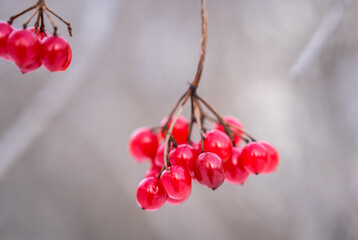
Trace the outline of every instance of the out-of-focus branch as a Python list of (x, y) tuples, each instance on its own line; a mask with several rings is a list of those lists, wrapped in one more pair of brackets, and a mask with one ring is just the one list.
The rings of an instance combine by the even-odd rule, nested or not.
[[(96, 53), (93, 49), (98, 49), (106, 38), (107, 34), (110, 30), (111, 24), (120, 3), (120, 1), (109, 1), (107, 4), (94, 0), (86, 2), (86, 6), (83, 11), (82, 28), (78, 35), (78, 39), (85, 39), (90, 34), (92, 39), (81, 46), (87, 49), (82, 51), (85, 55), (81, 56), (76, 63), (76, 68), (64, 78), (64, 75), (53, 75), (53, 79), (49, 79), (36, 94), (26, 109), (0, 137), (0, 180), (2, 180), (9, 169), (17, 163), (17, 161), (22, 155), (31, 145), (48, 127), (55, 116), (62, 111), (68, 102), (78, 91), (88, 78), (84, 74), (89, 66), (93, 65)], [(93, 22), (91, 20), (95, 14), (98, 19), (102, 19), (100, 27), (93, 27)]]
[(290, 72), (291, 77), (295, 80), (299, 79), (306, 71), (309, 67), (315, 60), (321, 52), (323, 48), (328, 40), (332, 35), (337, 28), (343, 16), (344, 9), (349, 0), (334, 0), (331, 7), (324, 17), (321, 24), (313, 35), (304, 49), (298, 58), (292, 66)]

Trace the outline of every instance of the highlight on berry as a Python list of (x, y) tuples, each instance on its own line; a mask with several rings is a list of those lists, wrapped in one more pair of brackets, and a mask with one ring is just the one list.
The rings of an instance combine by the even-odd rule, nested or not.
[[(206, 0), (201, 0), (201, 7), (202, 29), (201, 49), (196, 76), (188, 89), (180, 98), (168, 115), (155, 127), (141, 127), (134, 131), (129, 138), (129, 151), (132, 157), (139, 163), (146, 161), (150, 161), (150, 167), (137, 189), (136, 199), (139, 206), (144, 210), (153, 211), (158, 209), (166, 203), (173, 205), (181, 204), (190, 197), (193, 180), (213, 190), (221, 186), (225, 181), (232, 184), (243, 185), (250, 175), (267, 174), (275, 171), (279, 162), (279, 156), (277, 151), (271, 144), (261, 141), (257, 141), (243, 129), (243, 125), (237, 118), (230, 116), (221, 116), (216, 109), (201, 97), (197, 93), (202, 73), (206, 51), (207, 27)], [(191, 114), (188, 119), (181, 114), (185, 105), (190, 102)], [(192, 139), (192, 132), (195, 124), (198, 129), (201, 138), (197, 140)]]
[[(22, 73), (29, 73), (43, 66), (48, 70), (52, 72), (65, 71), (70, 65), (72, 58), (72, 50), (67, 40), (60, 36), (58, 36), (58, 29), (51, 15), (55, 16), (66, 25), (70, 36), (72, 36), (72, 29), (70, 24), (53, 11), (47, 7), (44, 0), (39, 0), (36, 4), (11, 17), (7, 22), (0, 21), (0, 58), (14, 63)], [(29, 17), (23, 25), (23, 29), (15, 29), (12, 25), (17, 18), (31, 11), (33, 10)], [(53, 33), (51, 34), (46, 31), (44, 20), (44, 14), (47, 16), (53, 28)], [(37, 17), (33, 27), (28, 28), (28, 25), (35, 16)]]

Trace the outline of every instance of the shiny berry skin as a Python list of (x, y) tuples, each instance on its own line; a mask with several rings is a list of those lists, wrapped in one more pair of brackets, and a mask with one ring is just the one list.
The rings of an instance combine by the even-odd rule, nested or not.
[(142, 180), (139, 184), (136, 195), (138, 205), (143, 209), (146, 210), (150, 211), (154, 211), (160, 208), (166, 201), (168, 197), (168, 196), (165, 190), (161, 181), (161, 180), (156, 177), (150, 177)]
[[(172, 133), (173, 137), (177, 143), (179, 145), (187, 142), (187, 140), (189, 133), (189, 125), (188, 121), (185, 117), (181, 116), (179, 116), (174, 126)], [(160, 126), (164, 126), (167, 121), (168, 118), (166, 117), (160, 122)], [(168, 130), (170, 129), (173, 118), (173, 116), (169, 123), (167, 129)], [(161, 135), (164, 139), (165, 137), (165, 135), (163, 131), (162, 130)]]
[(161, 171), (162, 167), (154, 164), (153, 165), (152, 163), (150, 168), (146, 173), (145, 178), (152, 177), (158, 177)]
[(216, 154), (224, 161), (226, 161), (231, 158), (232, 150), (233, 147), (230, 138), (224, 133), (218, 130), (211, 130), (205, 134), (205, 139), (203, 145), (204, 152), (211, 152)]
[(269, 158), (269, 163), (267, 168), (264, 172), (266, 173), (270, 173), (275, 171), (278, 165), (279, 161), (279, 155), (276, 149), (270, 144), (266, 142), (259, 142), (264, 146), (265, 146), (268, 152)]
[(12, 59), (8, 56), (7, 49), (7, 41), (9, 36), (13, 30), (12, 26), (9, 24), (5, 22), (0, 22), (0, 58), (4, 58), (6, 60), (10, 60)]
[(157, 149), (153, 164), (157, 165), (158, 166), (163, 166), (164, 164), (164, 157), (165, 143), (162, 144), (161, 143)]
[(259, 142), (251, 142), (244, 147), (241, 153), (239, 161), (241, 161), (242, 164), (246, 170), (247, 171), (252, 174), (256, 174), (257, 175), (265, 172), (268, 167), (269, 163), (269, 157), (267, 148)]
[(184, 202), (190, 197), (188, 196), (187, 198), (181, 199), (175, 199), (168, 197), (167, 202), (168, 204), (176, 206), (177, 205), (179, 205)]
[(158, 139), (157, 135), (148, 128), (144, 127), (136, 129), (132, 134), (131, 134), (129, 142), (129, 148), (131, 156), (138, 162), (142, 162), (145, 160), (149, 159), (153, 160), (155, 156), (158, 146)]
[(66, 70), (69, 65), (70, 65), (72, 58), (72, 51), (70, 46), (68, 42), (63, 38), (59, 36), (50, 36), (45, 38), (44, 38), (41, 45), (42, 47), (42, 63), (46, 69), (53, 72), (62, 71)]
[(195, 167), (194, 169), (196, 180), (200, 183), (214, 190), (223, 184), (225, 179), (225, 173), (223, 161), (221, 159), (217, 154), (209, 152), (205, 152), (201, 154), (200, 154), (198, 158), (195, 163)]
[(192, 177), (194, 176), (194, 170), (195, 162), (199, 154), (197, 152), (193, 147), (188, 144), (182, 144), (175, 148), (170, 152), (169, 157), (170, 162), (174, 165), (178, 165), (182, 166), (187, 169)]
[[(230, 116), (226, 116), (222, 118), (227, 122), (241, 129), (243, 129), (243, 126), (239, 120), (234, 117)], [(234, 139), (234, 143), (237, 145), (239, 145), (242, 140), (238, 135), (237, 134), (242, 134), (240, 133), (242, 132), (233, 127), (230, 127), (231, 131), (232, 129)], [(217, 123), (215, 123), (213, 127), (213, 129), (215, 129), (224, 132), (224, 127), (221, 125)]]
[(249, 174), (244, 168), (241, 163), (239, 159), (241, 153), (241, 149), (234, 147), (232, 152), (232, 156), (229, 160), (224, 162), (226, 181), (233, 184), (243, 184), (249, 176)]
[(167, 193), (170, 198), (177, 199), (184, 199), (188, 198), (191, 192), (191, 190), (192, 184), (190, 175), (187, 169), (181, 166), (176, 165), (172, 165), (174, 166), (169, 167), (169, 172), (166, 170), (163, 171), (160, 178)]
[(8, 36), (7, 46), (7, 50), (8, 54), (14, 61), (17, 66), (21, 69), (26, 69), (26, 72), (32, 71), (41, 66), (40, 61), (41, 63), (41, 46), (40, 42), (36, 36), (32, 33), (28, 31), (24, 30), (15, 30)]

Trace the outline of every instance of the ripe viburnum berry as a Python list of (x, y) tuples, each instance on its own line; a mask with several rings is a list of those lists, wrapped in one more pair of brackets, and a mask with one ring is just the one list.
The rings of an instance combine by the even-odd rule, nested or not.
[(244, 147), (241, 153), (239, 161), (241, 161), (241, 162), (246, 170), (247, 171), (252, 174), (256, 174), (257, 175), (265, 172), (268, 167), (269, 161), (269, 157), (267, 148), (262, 144), (259, 142), (251, 142)]
[(233, 147), (230, 138), (224, 133), (218, 130), (211, 130), (205, 134), (205, 139), (203, 145), (204, 152), (211, 152), (216, 154), (224, 161), (226, 161), (231, 158), (232, 150)]
[(268, 152), (269, 159), (269, 163), (267, 169), (263, 172), (267, 173), (270, 173), (275, 171), (279, 162), (279, 156), (277, 150), (270, 144), (266, 142), (259, 142), (264, 146), (265, 146)]
[(170, 198), (177, 199), (184, 199), (188, 198), (191, 192), (191, 190), (192, 184), (190, 175), (186, 168), (176, 165), (178, 166), (172, 165), (174, 166), (169, 167), (169, 172), (166, 170), (163, 171), (160, 178), (167, 193)]
[(175, 199), (168, 197), (167, 202), (168, 204), (173, 205), (175, 206), (180, 204), (186, 201), (189, 197), (189, 194), (188, 197), (183, 199)]
[(214, 190), (223, 184), (225, 179), (225, 173), (224, 166), (222, 160), (217, 154), (209, 152), (203, 152), (205, 153), (200, 154), (195, 163), (195, 167), (194, 170), (195, 176), (198, 182)]
[(157, 149), (156, 154), (154, 160), (154, 162), (153, 163), (158, 166), (163, 166), (164, 164), (164, 157), (165, 143), (161, 143)]
[[(174, 139), (177, 143), (178, 144), (182, 144), (186, 142), (189, 134), (189, 128), (188, 121), (185, 117), (181, 116), (179, 116), (174, 126), (172, 134)], [(164, 117), (160, 123), (160, 126), (164, 126), (167, 121), (168, 118), (166, 116), (165, 119)], [(168, 125), (167, 130), (169, 130), (170, 129), (173, 118), (174, 117), (172, 117)], [(162, 130), (161, 135), (164, 139), (165, 138), (165, 134)]]
[[(243, 126), (239, 120), (234, 117), (230, 116), (226, 116), (222, 118), (226, 121), (226, 122), (235, 126), (241, 129), (243, 129)], [(233, 127), (230, 127), (230, 128), (233, 133), (232, 132), (234, 139), (234, 143), (237, 145), (239, 145), (242, 139), (238, 136), (241, 134), (240, 130), (237, 129)], [(215, 123), (213, 127), (213, 129), (216, 129), (220, 131), (224, 132), (224, 127), (221, 125), (217, 123)]]
[(174, 165), (178, 165), (182, 166), (187, 169), (192, 177), (194, 176), (194, 170), (195, 162), (199, 154), (197, 152), (193, 147), (187, 144), (182, 144), (175, 148), (170, 152), (169, 157), (170, 162)]
[(41, 53), (40, 55), (41, 46), (40, 42), (36, 36), (32, 33), (28, 31), (24, 30), (15, 30), (8, 36), (7, 47), (7, 51), (9, 56), (13, 59), (15, 63), (23, 72), (27, 72), (32, 71), (36, 69), (41, 66)]
[(12, 59), (8, 56), (7, 47), (7, 41), (9, 36), (13, 30), (12, 26), (9, 24), (5, 22), (1, 22), (0, 20), (0, 58), (2, 58), (6, 60), (10, 60)]
[(243, 184), (246, 180), (248, 178), (249, 174), (242, 165), (239, 158), (241, 153), (241, 149), (236, 147), (234, 147), (232, 152), (232, 156), (229, 160), (224, 162), (225, 173), (227, 181), (234, 184)]
[(59, 36), (51, 36), (43, 39), (42, 45), (42, 63), (46, 69), (53, 72), (62, 71), (66, 70), (70, 64), (72, 59), (72, 51), (70, 46), (68, 42), (63, 38)]
[(159, 209), (166, 201), (168, 197), (168, 196), (165, 190), (161, 181), (161, 180), (156, 177), (150, 177), (142, 180), (138, 186), (136, 196), (138, 205), (143, 209), (145, 210), (152, 211)]
[(157, 135), (148, 128), (144, 127), (140, 128), (139, 128), (132, 133), (130, 137), (129, 143), (129, 147), (130, 153), (134, 159), (138, 161), (139, 162), (149, 159), (153, 160), (155, 156), (157, 148), (158, 148), (158, 139)]

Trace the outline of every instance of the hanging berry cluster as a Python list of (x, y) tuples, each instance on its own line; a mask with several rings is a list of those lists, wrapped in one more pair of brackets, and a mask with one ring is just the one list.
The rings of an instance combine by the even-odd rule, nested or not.
[[(243, 184), (251, 173), (255, 175), (274, 172), (280, 159), (274, 147), (268, 143), (256, 141), (252, 136), (245, 132), (239, 120), (230, 116), (223, 117), (206, 101), (196, 93), (200, 82), (206, 50), (207, 28), (206, 0), (201, 0), (202, 31), (201, 50), (198, 68), (195, 78), (189, 88), (179, 100), (169, 115), (161, 121), (160, 126), (152, 128), (143, 127), (134, 131), (130, 137), (129, 144), (129, 150), (132, 157), (139, 162), (151, 159), (151, 166), (144, 178), (140, 183), (137, 190), (137, 203), (143, 209), (150, 211), (158, 210), (165, 202), (173, 205), (177, 205), (187, 200), (191, 194), (192, 180), (215, 190), (226, 181), (233, 184)], [(189, 121), (181, 115), (184, 105), (190, 100), (191, 107), (191, 117)], [(194, 123), (198, 126), (200, 137), (200, 142), (192, 141), (191, 136)], [(212, 129), (208, 130), (206, 126), (207, 121), (213, 122)], [(211, 112), (210, 116), (206, 111)]]
[[(43, 0), (39, 0), (36, 4), (13, 16), (6, 22), (0, 22), (0, 58), (11, 61), (19, 68), (22, 73), (29, 73), (39, 68), (43, 65), (46, 69), (52, 72), (63, 71), (67, 69), (71, 62), (72, 58), (72, 51), (68, 42), (57, 34), (57, 28), (50, 14), (52, 14), (67, 25), (70, 36), (72, 36), (72, 32), (71, 25), (46, 6), (45, 1)], [(15, 19), (28, 12), (34, 10), (27, 21), (23, 25), (23, 29), (15, 29), (11, 26)], [(49, 34), (45, 29), (44, 20), (44, 12), (54, 28), (53, 34)], [(37, 13), (37, 19), (34, 26), (35, 27), (27, 28), (27, 26)]]

